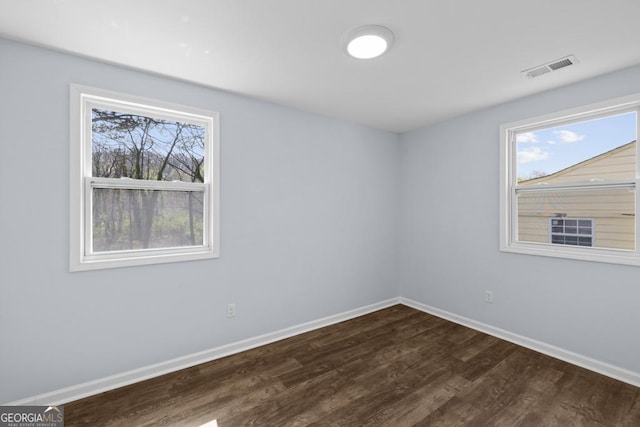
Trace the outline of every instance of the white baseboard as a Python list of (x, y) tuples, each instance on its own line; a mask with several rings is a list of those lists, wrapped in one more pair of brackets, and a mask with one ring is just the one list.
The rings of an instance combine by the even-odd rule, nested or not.
[(598, 373), (619, 380), (640, 388), (640, 373), (631, 371), (603, 362), (539, 341), (498, 328), (461, 316), (402, 297), (398, 300), (402, 304), (479, 331), (513, 343)]
[(4, 404), (8, 406), (41, 405), (59, 405), (155, 377), (187, 368), (278, 341), (287, 338), (357, 317), (400, 303), (400, 298), (393, 298), (381, 302), (284, 329), (248, 339), (148, 366), (107, 377), (33, 396)]
[(402, 297), (390, 299), (349, 311), (237, 342), (122, 373), (18, 400), (4, 405), (11, 406), (36, 405), (61, 405), (69, 402), (176, 371), (238, 353), (360, 316), (397, 304), (402, 304), (530, 349), (633, 385), (640, 388), (640, 374), (575, 353), (486, 324)]

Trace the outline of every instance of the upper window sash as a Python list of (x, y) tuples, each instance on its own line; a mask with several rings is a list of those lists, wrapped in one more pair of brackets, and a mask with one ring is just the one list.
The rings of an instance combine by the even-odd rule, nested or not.
[[(637, 94), (595, 104), (583, 108), (579, 107), (559, 113), (554, 113), (532, 119), (500, 125), (501, 150), (506, 154), (500, 162), (508, 173), (508, 183), (520, 187), (517, 182), (516, 169), (517, 159), (516, 138), (518, 134), (537, 131), (563, 125), (568, 125), (590, 120), (594, 120), (608, 116), (633, 112), (637, 113), (637, 120), (640, 121), (640, 94)], [(636, 179), (640, 179), (640, 156), (636, 156)], [(637, 124), (636, 128), (640, 130), (640, 124)], [(501, 174), (502, 179), (505, 174)]]
[(172, 121), (178, 121), (199, 126), (205, 128), (205, 134), (209, 141), (205, 141), (204, 183), (211, 182), (213, 178), (214, 168), (217, 163), (217, 156), (213, 149), (215, 137), (217, 143), (217, 114), (213, 116), (206, 116), (188, 107), (184, 107), (184, 110), (192, 110), (192, 113), (187, 113), (168, 106), (161, 108), (162, 103), (157, 103), (158, 107), (153, 107), (143, 104), (143, 100), (139, 103), (133, 101), (128, 102), (117, 99), (83, 93), (81, 97), (82, 108), (84, 115), (82, 122), (82, 130), (84, 143), (82, 147), (83, 162), (84, 166), (83, 171), (84, 176), (92, 176), (92, 109), (109, 110), (116, 110), (121, 113), (145, 116)]

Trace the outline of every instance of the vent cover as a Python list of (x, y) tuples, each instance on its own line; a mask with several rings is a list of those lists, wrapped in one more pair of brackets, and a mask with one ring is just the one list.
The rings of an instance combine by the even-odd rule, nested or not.
[(574, 55), (568, 55), (568, 56), (552, 61), (548, 63), (525, 70), (521, 72), (529, 78), (533, 78), (572, 65), (579, 62)]

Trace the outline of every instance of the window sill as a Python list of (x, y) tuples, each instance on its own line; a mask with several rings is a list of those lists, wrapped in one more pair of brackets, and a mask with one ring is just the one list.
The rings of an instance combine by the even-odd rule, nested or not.
[(146, 252), (137, 254), (130, 252), (124, 252), (121, 254), (111, 254), (103, 256), (93, 256), (80, 258), (71, 260), (70, 270), (71, 272), (135, 266), (187, 261), (210, 259), (220, 258), (218, 253), (209, 248), (204, 248), (200, 250), (195, 250), (191, 247), (189, 252), (185, 252), (177, 253), (173, 251), (159, 251), (154, 253)]
[(562, 259), (569, 259), (585, 261), (640, 266), (640, 255), (637, 251), (621, 250), (616, 250), (582, 247), (562, 246), (564, 245), (553, 246), (546, 244), (524, 243), (513, 243), (509, 244), (501, 244), (500, 251), (504, 252), (531, 255), (550, 257)]

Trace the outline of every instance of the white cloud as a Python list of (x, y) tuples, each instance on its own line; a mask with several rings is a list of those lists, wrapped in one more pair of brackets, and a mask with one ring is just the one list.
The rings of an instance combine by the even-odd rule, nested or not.
[(517, 143), (534, 143), (538, 142), (537, 135), (533, 132), (525, 132), (517, 135), (516, 140)]
[(538, 147), (530, 147), (517, 152), (517, 160), (519, 164), (527, 163), (533, 161), (545, 160), (549, 158), (549, 153), (545, 151)]
[(580, 141), (584, 139), (586, 135), (580, 135), (574, 132), (567, 130), (560, 130), (552, 132), (559, 137), (557, 138), (562, 142), (568, 143), (572, 143)]

